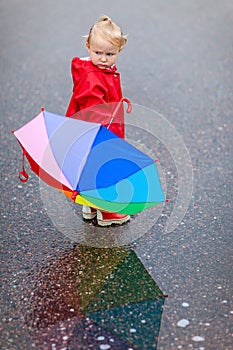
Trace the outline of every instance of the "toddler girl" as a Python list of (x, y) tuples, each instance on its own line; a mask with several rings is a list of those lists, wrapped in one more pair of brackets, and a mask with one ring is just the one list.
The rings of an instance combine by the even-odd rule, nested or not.
[[(78, 112), (77, 118), (93, 122), (97, 122), (108, 127), (109, 129), (120, 137), (124, 139), (124, 119), (123, 106), (121, 106), (121, 110), (116, 119), (111, 124), (110, 115), (106, 117), (106, 113), (102, 114), (98, 113), (90, 113), (90, 107), (103, 104), (108, 104), (106, 108), (107, 114), (112, 114), (115, 107), (115, 103), (119, 103), (122, 99), (122, 93), (120, 81), (120, 75), (115, 65), (118, 55), (126, 44), (127, 38), (123, 34), (120, 28), (108, 16), (103, 16), (91, 28), (86, 40), (86, 47), (89, 53), (89, 58), (81, 58), (75, 57), (72, 61), (73, 92), (66, 114), (69, 117), (75, 117), (74, 114)], [(97, 216), (98, 225), (103, 226), (108, 226), (114, 224), (122, 224), (130, 220), (130, 216), (117, 213), (113, 213), (105, 211), (101, 211), (84, 205), (82, 211), (84, 220), (92, 220)], [(89, 107), (86, 113), (79, 112)]]

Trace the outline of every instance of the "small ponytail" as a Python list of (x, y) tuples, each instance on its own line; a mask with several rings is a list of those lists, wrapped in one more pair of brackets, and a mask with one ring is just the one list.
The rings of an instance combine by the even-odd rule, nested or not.
[(105, 21), (109, 21), (111, 24), (112, 22), (111, 18), (105, 15), (101, 17), (100, 18), (98, 22)]

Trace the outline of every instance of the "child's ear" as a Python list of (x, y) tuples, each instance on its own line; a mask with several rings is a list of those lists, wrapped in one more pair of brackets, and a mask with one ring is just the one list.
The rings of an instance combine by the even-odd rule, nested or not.
[(88, 42), (86, 42), (86, 47), (89, 51), (90, 47), (90, 46)]

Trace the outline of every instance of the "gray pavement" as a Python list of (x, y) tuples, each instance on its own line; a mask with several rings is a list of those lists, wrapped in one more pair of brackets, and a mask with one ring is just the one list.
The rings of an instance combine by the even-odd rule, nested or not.
[[(233, 58), (233, 5), (231, 0), (175, 1), (118, 1), (113, 3), (105, 0), (90, 2), (68, 0), (64, 1), (20, 1), (1, 1), (0, 7), (1, 127), (2, 207), (1, 211), (2, 237), (2, 261), (1, 268), (2, 286), (1, 348), (5, 350), (38, 349), (146, 349), (171, 350), (175, 349), (232, 350), (232, 160), (233, 82), (232, 78)], [(98, 229), (82, 222), (77, 214), (77, 224), (80, 230), (76, 246), (66, 228), (59, 230), (45, 206), (37, 177), (31, 173), (29, 182), (24, 185), (19, 182), (17, 175), (21, 167), (21, 151), (10, 130), (19, 128), (39, 112), (42, 105), (49, 111), (61, 114), (65, 113), (71, 93), (70, 61), (73, 56), (86, 56), (83, 38), (92, 23), (104, 12), (120, 24), (124, 32), (128, 34), (128, 42), (118, 61), (124, 93), (134, 103), (152, 110), (151, 115), (163, 115), (181, 137), (191, 157), (193, 173), (192, 195), (186, 215), (172, 232), (166, 232), (165, 228), (176, 202), (179, 191), (180, 181), (172, 153), (141, 129), (129, 128), (131, 138), (150, 149), (155, 147), (166, 182), (169, 203), (165, 206), (157, 222), (145, 228), (152, 212), (134, 220), (129, 225), (136, 223), (135, 235), (127, 226), (107, 231), (113, 247), (126, 232), (129, 238), (128, 246), (101, 250), (93, 248)], [(93, 303), (84, 307), (89, 295), (100, 287), (101, 283), (103, 294), (115, 296), (120, 289), (128, 292), (113, 299), (123, 307), (121, 315), (104, 312), (109, 309), (108, 299), (103, 299), (107, 306), (98, 314)], [(120, 260), (122, 268), (118, 271), (129, 270), (141, 287), (141, 295), (137, 290), (137, 283), (124, 284), (130, 277), (130, 272), (121, 283), (119, 277), (109, 283)], [(92, 247), (85, 241), (86, 250), (80, 244), (80, 236), (87, 232)], [(144, 331), (135, 325), (143, 314), (147, 325)], [(72, 275), (84, 272), (81, 283), (77, 288)], [(163, 313), (159, 301), (163, 293), (169, 295), (163, 302)], [(140, 283), (140, 273), (145, 277), (144, 290)], [(110, 325), (114, 317), (118, 321), (110, 330), (106, 325)], [(108, 283), (103, 284), (103, 274), (99, 271), (105, 271)], [(145, 120), (145, 129), (155, 128)], [(127, 260), (128, 248), (134, 262)], [(155, 340), (150, 342), (149, 334), (153, 334)], [(96, 279), (90, 274), (94, 270), (97, 275)], [(155, 299), (153, 306), (148, 302)]]

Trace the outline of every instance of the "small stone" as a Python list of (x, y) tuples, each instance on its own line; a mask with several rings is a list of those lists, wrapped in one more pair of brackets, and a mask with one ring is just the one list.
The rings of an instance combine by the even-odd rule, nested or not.
[(200, 336), (195, 336), (191, 339), (194, 341), (199, 342), (204, 341), (204, 337)]
[(132, 328), (130, 329), (130, 333), (136, 333), (136, 329)]
[(104, 340), (106, 338), (103, 336), (98, 336), (97, 340), (100, 341)]
[(186, 319), (180, 319), (182, 320), (178, 321), (177, 326), (183, 328), (184, 328), (190, 324), (190, 322)]
[(189, 307), (189, 303), (185, 302), (183, 302), (182, 305), (184, 307)]
[(101, 344), (100, 347), (101, 350), (107, 350), (111, 348), (111, 346), (107, 344)]

